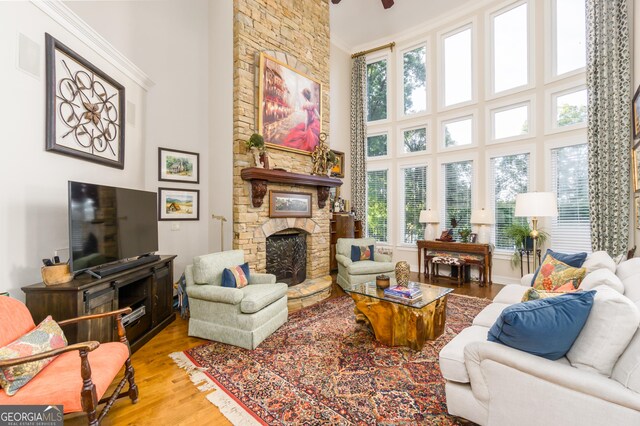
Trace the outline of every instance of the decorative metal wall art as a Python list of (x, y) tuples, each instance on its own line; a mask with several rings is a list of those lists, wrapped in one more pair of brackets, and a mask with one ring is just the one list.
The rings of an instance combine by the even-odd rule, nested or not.
[(124, 133), (125, 91), (124, 87), (49, 34), (45, 34), (46, 48), (46, 65), (47, 121), (46, 150), (83, 159), (116, 168), (124, 169)]

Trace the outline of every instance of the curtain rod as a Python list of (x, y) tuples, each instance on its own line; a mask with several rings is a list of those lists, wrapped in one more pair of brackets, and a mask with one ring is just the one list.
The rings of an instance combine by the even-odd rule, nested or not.
[(366, 55), (370, 53), (389, 48), (389, 49), (393, 50), (394, 45), (395, 47), (395, 42), (391, 42), (391, 43), (374, 48), (359, 52), (352, 54), (351, 57), (354, 58), (361, 56)]

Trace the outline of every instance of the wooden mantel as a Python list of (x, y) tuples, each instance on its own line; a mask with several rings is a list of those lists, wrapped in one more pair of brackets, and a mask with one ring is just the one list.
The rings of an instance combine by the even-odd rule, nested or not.
[(342, 180), (335, 178), (325, 176), (311, 175), (288, 172), (283, 170), (264, 169), (262, 168), (253, 167), (241, 169), (241, 179), (250, 181), (252, 190), (252, 203), (253, 207), (261, 207), (267, 190), (267, 182), (282, 183), (296, 185), (313, 186), (317, 187), (318, 203), (319, 208), (324, 208), (329, 195), (329, 189), (332, 187), (337, 187), (343, 184)]

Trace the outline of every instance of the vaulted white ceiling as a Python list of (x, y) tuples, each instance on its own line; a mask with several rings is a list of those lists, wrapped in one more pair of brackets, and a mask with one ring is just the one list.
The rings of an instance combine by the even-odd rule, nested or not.
[(385, 11), (380, 0), (343, 0), (338, 4), (330, 4), (330, 28), (332, 37), (344, 48), (351, 50), (362, 45), (400, 33), (411, 28), (440, 17), (467, 4), (471, 7), (477, 0), (395, 0), (394, 6)]

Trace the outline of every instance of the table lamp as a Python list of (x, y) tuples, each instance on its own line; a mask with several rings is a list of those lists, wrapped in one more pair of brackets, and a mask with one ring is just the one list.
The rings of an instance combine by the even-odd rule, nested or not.
[(439, 222), (438, 213), (433, 210), (430, 209), (426, 210), (421, 210), (419, 218), (419, 223), (425, 223), (424, 238), (426, 240), (434, 240), (435, 238), (433, 233), (433, 229), (432, 224), (438, 224)]
[(533, 240), (533, 269), (537, 269), (536, 261), (537, 257), (537, 241), (539, 234), (537, 224), (539, 217), (557, 217), (557, 199), (555, 193), (551, 192), (530, 192), (526, 193), (517, 194), (515, 206), (515, 217), (531, 217), (532, 223), (532, 228), (530, 235)]
[(471, 215), (470, 222), (472, 224), (479, 225), (478, 240), (479, 243), (490, 243), (490, 238), (487, 232), (490, 228), (495, 222), (494, 214), (492, 210), (485, 210), (484, 208), (479, 210), (473, 210)]

